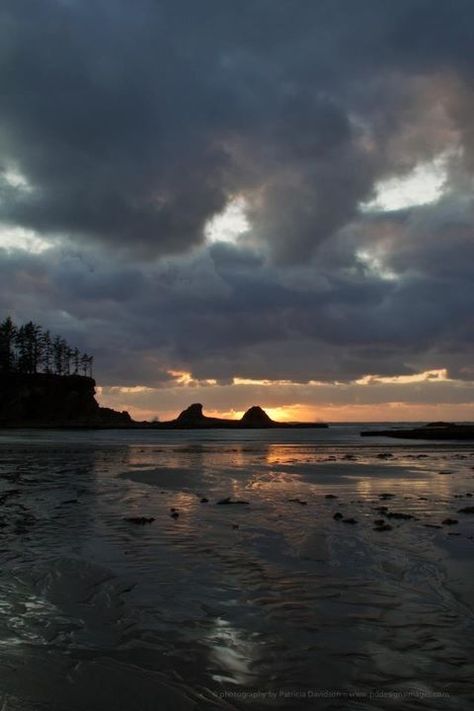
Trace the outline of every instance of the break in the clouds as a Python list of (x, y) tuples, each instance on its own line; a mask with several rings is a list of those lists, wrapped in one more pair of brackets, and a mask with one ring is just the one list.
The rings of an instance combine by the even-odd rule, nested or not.
[[(97, 353), (98, 379), (109, 387), (147, 386), (159, 389), (193, 386), (178, 374), (189, 373), (195, 387), (227, 388), (235, 380), (295, 383), (353, 383), (370, 374), (386, 377), (409, 376), (433, 370), (446, 372), (445, 388), (473, 380), (472, 310), (474, 119), (472, 28), (474, 9), (471, 1), (413, 0), (253, 0), (151, 1), (6, 0), (0, 11), (0, 261), (2, 310), (24, 319), (34, 318)], [(307, 402), (301, 390), (290, 396)], [(332, 396), (320, 390), (313, 398)]]

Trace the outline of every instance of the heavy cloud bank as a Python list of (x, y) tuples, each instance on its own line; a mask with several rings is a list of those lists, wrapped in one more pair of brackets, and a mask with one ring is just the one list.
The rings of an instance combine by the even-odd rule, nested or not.
[[(162, 387), (174, 379), (170, 372), (190, 372), (195, 379), (228, 384), (235, 378), (348, 383), (369, 374), (392, 376), (444, 368), (456, 380), (474, 381), (472, 312), (474, 117), (472, 27), (474, 16), (473, 2), (458, 0), (453, 6), (439, 0), (320, 0), (255, 0), (145, 1), (6, 0), (0, 11), (0, 87), (0, 295), (2, 310), (19, 319), (37, 319), (96, 354), (98, 377), (104, 384)], [(246, 216), (246, 228), (231, 241), (209, 240), (209, 222), (238, 199)], [(421, 166), (439, 182), (435, 196), (420, 179), (396, 210), (384, 203), (384, 185), (395, 180), (399, 192)]]

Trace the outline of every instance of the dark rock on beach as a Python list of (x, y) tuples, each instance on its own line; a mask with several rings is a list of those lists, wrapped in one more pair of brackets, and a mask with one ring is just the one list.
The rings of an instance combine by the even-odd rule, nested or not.
[(239, 500), (232, 500), (230, 496), (225, 498), (218, 501), (217, 502), (218, 505), (249, 505), (249, 501)]
[(440, 423), (430, 423), (424, 426), (420, 427), (400, 429), (378, 430), (371, 430), (363, 431), (359, 434), (364, 437), (389, 437), (407, 439), (442, 440), (474, 440), (474, 425), (469, 425), (439, 422)]

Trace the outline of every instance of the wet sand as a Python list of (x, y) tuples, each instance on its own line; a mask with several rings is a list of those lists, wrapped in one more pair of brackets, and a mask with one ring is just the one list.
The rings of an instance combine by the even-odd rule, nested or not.
[(0, 659), (1, 711), (66, 710), (322, 708), (327, 709), (467, 709), (474, 694), (473, 579), (474, 514), (458, 512), (474, 505), (474, 451), (465, 446), (334, 446), (225, 441), (201, 444), (195, 442), (146, 444), (3, 443), (0, 454)]

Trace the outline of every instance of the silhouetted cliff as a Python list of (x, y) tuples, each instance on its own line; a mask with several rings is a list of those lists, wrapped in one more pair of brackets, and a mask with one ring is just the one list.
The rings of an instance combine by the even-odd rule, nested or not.
[(77, 375), (59, 375), (42, 373), (30, 374), (9, 373), (0, 375), (0, 427), (90, 427), (126, 426), (132, 422), (127, 412), (120, 413), (108, 408), (101, 408), (95, 399), (95, 381), (89, 377)]

